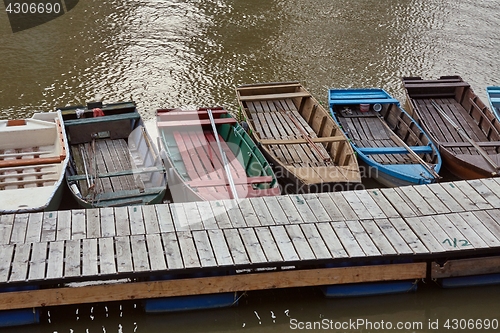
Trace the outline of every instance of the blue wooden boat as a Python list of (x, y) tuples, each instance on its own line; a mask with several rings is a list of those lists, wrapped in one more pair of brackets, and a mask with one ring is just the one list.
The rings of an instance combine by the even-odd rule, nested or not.
[(347, 136), (359, 159), (368, 169), (363, 171), (365, 176), (372, 177), (380, 183), (388, 187), (434, 183), (440, 178), (438, 174), (442, 163), (440, 155), (436, 147), (418, 124), (401, 107), (399, 102), (382, 89), (377, 88), (359, 89), (349, 88), (351, 89), (329, 89), (329, 103), (331, 115), (341, 127)]
[(490, 86), (488, 87), (487, 88), (487, 93), (490, 105), (492, 110), (497, 118), (498, 119), (500, 119), (500, 86)]
[[(0, 327), (8, 327), (25, 325), (36, 324), (40, 322), (40, 310), (37, 308), (31, 308), (27, 309), (8, 310), (0, 311)], [(1, 288), (0, 293), (4, 293), (22, 291), (33, 290), (40, 288), (37, 286), (26, 286), (24, 287), (15, 287)]]

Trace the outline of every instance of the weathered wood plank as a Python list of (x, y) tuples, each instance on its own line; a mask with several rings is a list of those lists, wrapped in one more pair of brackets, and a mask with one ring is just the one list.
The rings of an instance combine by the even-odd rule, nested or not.
[[(111, 207), (107, 207), (105, 208), (101, 208), (100, 211), (100, 218), (101, 236), (104, 237), (112, 237), (117, 235), (116, 230), (115, 218), (115, 214), (113, 208)], [(125, 222), (121, 219), (116, 223), (123, 223)]]
[(196, 249), (191, 232), (185, 231), (178, 231), (177, 234), (180, 250), (184, 264), (185, 268), (197, 268), (201, 267), (200, 263)]
[(370, 237), (373, 242), (379, 251), (383, 255), (390, 255), (399, 254), (394, 248), (390, 242), (385, 236), (382, 232), (377, 225), (374, 220), (364, 220), (359, 222)]
[(403, 238), (408, 246), (410, 247), (415, 254), (425, 254), (429, 253), (429, 251), (422, 242), (419, 238), (411, 229), (405, 221), (401, 218), (392, 218), (388, 220)]
[(99, 254), (99, 262), (100, 274), (113, 274), (117, 273), (117, 269), (116, 265), (114, 245), (114, 238), (110, 237), (104, 238), (99, 238), (98, 242)]
[(88, 209), (84, 212), (86, 212), (86, 217), (87, 227), (86, 234), (88, 238), (97, 238), (101, 236), (100, 226), (100, 222), (99, 220), (100, 216), (99, 209), (95, 208), (91, 209)]
[(417, 186), (412, 186), (413, 189), (422, 197), (424, 201), (430, 205), (432, 209), (433, 210), (438, 214), (443, 214), (450, 213), (451, 211), (445, 204), (445, 203), (441, 201), (440, 197), (435, 194), (431, 189), (430, 187), (424, 185), (424, 186), (419, 185)]
[(436, 183), (431, 184), (427, 185), (427, 188), (434, 193), (437, 198), (448, 208), (449, 212), (460, 212), (464, 211), (464, 208), (455, 199), (449, 192), (445, 190), (444, 185), (445, 184)]
[(254, 210), (250, 200), (246, 199), (244, 200), (240, 200), (239, 202), (239, 206), (245, 221), (245, 224), (250, 227), (256, 226), (260, 226), (260, 222), (255, 211)]
[(286, 224), (290, 223), (286, 214), (283, 210), (277, 197), (273, 196), (268, 196), (270, 197), (266, 197), (264, 201), (276, 225)]
[(463, 218), (459, 213), (454, 213), (446, 215), (446, 216), (455, 227), (462, 233), (463, 237), (457, 240), (457, 245), (461, 246), (463, 245), (470, 246), (467, 244), (472, 244), (476, 248), (488, 248), (488, 246), (484, 240), (477, 234)]
[(223, 203), (219, 201), (210, 201), (210, 205), (212, 209), (215, 221), (220, 229), (232, 228), (233, 226), (227, 214), (226, 209)]
[(134, 272), (141, 272), (150, 270), (149, 258), (146, 243), (145, 235), (130, 235), (131, 252), (132, 256), (133, 268)]
[(380, 252), (377, 247), (367, 233), (358, 220), (352, 220), (345, 222), (352, 234), (356, 239), (363, 251), (368, 257), (373, 256), (380, 256)]
[(284, 261), (291, 262), (300, 260), (299, 256), (295, 250), (294, 246), (283, 225), (278, 225), (276, 226), (270, 226), (270, 230), (273, 235), (276, 242), (277, 246)]
[(408, 204), (416, 214), (420, 216), (423, 215), (432, 215), (436, 213), (435, 211), (413, 186), (406, 186), (402, 187), (393, 189), (400, 195), (404, 202)]
[(450, 260), (441, 265), (434, 262), (431, 263), (431, 278), (435, 279), (453, 277), (478, 275), (500, 273), (500, 257), (485, 257), (483, 258), (474, 258), (468, 259)]
[(286, 225), (285, 228), (301, 260), (310, 260), (315, 259), (315, 255), (301, 229), (300, 225), (294, 224)]
[(498, 195), (500, 192), (495, 193), (494, 191), (499, 191), (500, 187), (495, 181), (478, 179), (473, 180), (467, 180), (468, 184), (475, 189), (478, 194), (494, 208), (500, 208), (500, 198)]
[(11, 236), (13, 228), (14, 221), (14, 217), (13, 213), (8, 215), (0, 215), (0, 245), (3, 244), (9, 244), (11, 240)]
[(160, 233), (160, 229), (155, 206), (153, 205), (144, 205), (146, 206), (142, 206), (143, 215), (146, 232), (148, 235)]
[(290, 196), (291, 200), (295, 206), (295, 207), (299, 213), (302, 219), (305, 223), (311, 223), (318, 222), (318, 220), (311, 208), (308, 204), (306, 200), (303, 195), (297, 194), (293, 194), (295, 195)]
[(98, 256), (97, 243), (97, 239), (93, 238), (94, 239), (82, 239), (82, 252), (86, 254), (82, 258), (82, 276), (94, 276), (98, 274)]
[(343, 220), (353, 220), (358, 219), (358, 216), (351, 206), (340, 192), (330, 192), (332, 193), (328, 193), (335, 204), (338, 207), (344, 218)]
[(114, 207), (115, 222), (116, 236), (127, 236), (131, 235), (130, 225), (128, 213), (128, 207)]
[(391, 203), (387, 199), (380, 190), (376, 189), (371, 189), (366, 191), (370, 196), (373, 200), (380, 208), (386, 216), (388, 218), (396, 218), (401, 216)]
[(318, 195), (318, 199), (328, 214), (330, 218), (330, 221), (340, 221), (344, 220), (344, 216), (342, 214), (339, 209), (328, 194), (329, 193), (319, 193)]
[(384, 196), (391, 204), (397, 211), (401, 217), (413, 217), (417, 216), (417, 213), (403, 200), (405, 199), (401, 197), (399, 193), (398, 193), (393, 189), (380, 189), (380, 191)]
[(215, 255), (215, 258), (218, 266), (228, 266), (233, 264), (233, 262), (230, 251), (227, 244), (222, 230), (214, 230), (212, 229), (207, 231), (210, 242)]
[(29, 271), (28, 280), (43, 280), (46, 276), (46, 268), (47, 256), (48, 256), (47, 252), (48, 242), (38, 242), (33, 244), (32, 253), (29, 265)]
[[(148, 251), (150, 265), (152, 271), (164, 270), (168, 268), (167, 267), (160, 234), (156, 233), (146, 234), (146, 240)], [(153, 205), (148, 207), (154, 207)]]
[(460, 249), (453, 245), (453, 240), (442, 226), (433, 216), (423, 216), (425, 217), (420, 217), (420, 221), (440, 244), (445, 251), (456, 251)]
[(28, 266), (31, 248), (31, 244), (16, 244), (14, 255), (12, 262), (11, 273), (10, 272), (9, 282), (13, 282), (24, 281), (27, 279), (28, 273)]
[(314, 254), (317, 259), (330, 259), (331, 255), (320, 234), (317, 228), (316, 229), (316, 224), (302, 224), (300, 226)]
[(352, 191), (359, 199), (364, 206), (365, 206), (367, 211), (372, 217), (373, 218), (386, 218), (387, 216), (375, 201), (366, 190), (359, 190), (355, 191)]
[(232, 257), (235, 264), (246, 264), (250, 263), (250, 259), (244, 246), (238, 230), (234, 229), (227, 229), (222, 231), (223, 232), (227, 241), (230, 252)]
[(72, 210), (71, 213), (72, 217), (71, 219), (72, 223), (71, 228), (71, 239), (81, 239), (86, 238), (86, 232), (87, 228), (86, 227), (85, 210), (81, 209), (76, 209), (78, 210)]
[(115, 240), (115, 250), (116, 256), (117, 270), (119, 273), (128, 272), (133, 272), (133, 266), (132, 255), (129, 236), (119, 236), (114, 238)]
[[(441, 242), (446, 248), (462, 246), (461, 245), (463, 242), (460, 241), (465, 239), (465, 237), (461, 232), (450, 220), (447, 215), (437, 215), (433, 217), (434, 222), (430, 221), (429, 223), (433, 223), (440, 226), (446, 233), (448, 237), (444, 237)], [(473, 249), (475, 245), (470, 243)]]
[(304, 221), (295, 206), (290, 196), (277, 196), (276, 198), (280, 205), (284, 214), (287, 217), (288, 223), (292, 224), (303, 223)]
[(320, 222), (330, 222), (331, 218), (319, 199), (319, 195), (317, 194), (310, 193), (306, 194), (301, 195), (315, 216), (317, 221)]
[(42, 226), (43, 217), (43, 213), (31, 213), (33, 214), (29, 214), (28, 222), (27, 223), (27, 229), (25, 242), (27, 243), (34, 242), (39, 242), (41, 238)]
[(192, 232), (194, 243), (195, 244), (199, 259), (202, 267), (216, 267), (217, 263), (215, 257), (207, 232), (204, 230), (199, 231), (194, 231)]
[(42, 224), (41, 241), (55, 241), (56, 239), (57, 217), (57, 212), (44, 212), (44, 214)]
[(480, 209), (491, 209), (492, 207), (487, 201), (484, 197), (483, 197), (466, 181), (456, 181), (458, 182), (453, 182), (454, 185), (462, 191), (469, 200), (473, 202), (476, 207)]
[(142, 210), (141, 206), (127, 206), (129, 218), (130, 228), (131, 235), (141, 235), (145, 234), (145, 230), (144, 219), (142, 214)]
[(198, 201), (200, 202), (196, 202), (196, 205), (200, 215), (201, 216), (204, 229), (218, 229), (218, 226), (213, 212), (209, 202), (205, 201)]
[(414, 217), (408, 218), (406, 220), (408, 224), (419, 238), (423, 242), (427, 248), (431, 253), (438, 253), (446, 251), (441, 244), (441, 240), (436, 239), (432, 234), (425, 226), (420, 217)]
[(0, 258), (2, 258), (2, 260), (0, 260), (0, 283), (3, 283), (8, 281), (10, 270), (11, 263), (13, 259), (14, 249), (14, 245), (10, 244), (0, 244)]
[(388, 219), (377, 219), (373, 222), (375, 222), (381, 231), (391, 244), (398, 254), (402, 255), (406, 255), (413, 254), (413, 252), (402, 237), (390, 222)]
[(63, 277), (64, 261), (64, 241), (55, 241), (49, 243), (49, 249), (47, 263), (47, 279), (58, 279)]
[(259, 241), (257, 237), (253, 228), (243, 228), (238, 230), (240, 235), (251, 262), (255, 264), (256, 263), (266, 263), (267, 261), (266, 257)]
[(269, 211), (267, 206), (264, 201), (265, 200), (261, 197), (254, 197), (256, 198), (252, 198), (248, 199), (252, 205), (256, 215), (259, 221), (260, 225), (264, 226), (267, 225), (275, 225), (274, 219)]
[(67, 210), (57, 211), (57, 221), (56, 240), (67, 240), (71, 239), (71, 212)]
[(493, 235), (488, 229), (477, 217), (473, 212), (464, 212), (459, 214), (470, 226), (486, 243), (490, 247), (496, 247), (500, 245), (500, 240)]
[(173, 223), (169, 205), (165, 204), (161, 204), (159, 205), (155, 205), (155, 206), (157, 213), (158, 221), (160, 229), (160, 232), (164, 233), (169, 232), (173, 232), (175, 229)]
[(177, 239), (176, 233), (173, 232), (161, 233), (168, 268), (172, 270), (173, 269), (183, 269), (184, 265), (181, 254), (179, 246), (178, 237)]
[(27, 227), (29, 216), (29, 214), (16, 214), (14, 217), (12, 232), (10, 240), (11, 243), (24, 243), (26, 238)]
[(460, 206), (462, 206), (464, 211), (469, 211), (481, 209), (465, 194), (465, 193), (452, 182), (447, 182), (449, 183), (445, 183), (441, 184), (442, 188), (453, 197)]
[(363, 257), (366, 255), (362, 249), (355, 238), (352, 234), (345, 222), (332, 222), (331, 226), (334, 230), (342, 244), (343, 247), (346, 251), (350, 257)]
[(360, 220), (368, 219), (372, 219), (373, 217), (372, 215), (364, 205), (362, 201), (360, 199), (354, 192), (355, 191), (344, 191), (346, 192), (341, 192), (343, 196), (354, 211), (357, 216), (356, 219), (362, 219)]
[(242, 227), (246, 227), (247, 225), (241, 211), (239, 207), (238, 201), (231, 200), (227, 199), (228, 200), (221, 200), (221, 201), (224, 206), (226, 210), (226, 212), (231, 223), (235, 228)]
[(348, 258), (349, 256), (346, 251), (344, 247), (340, 241), (332, 227), (329, 223), (317, 223), (316, 226), (321, 236), (329, 250), (333, 258)]
[[(66, 240), (65, 245), (66, 250), (65, 251), (64, 277), (76, 277), (81, 276), (81, 271), (82, 267), (81, 260), (81, 239), (75, 239), (73, 240)], [(101, 260), (101, 267), (102, 265), (102, 258)]]
[(192, 230), (202, 230), (204, 229), (203, 218), (198, 209), (197, 203), (193, 202), (188, 202), (183, 204), (185, 213), (186, 214), (187, 222), (189, 225), (189, 229)]
[(173, 226), (174, 224), (175, 231), (189, 231), (190, 229), (188, 220), (182, 204), (180, 203), (174, 203), (170, 204), (170, 212), (172, 216)]
[(269, 228), (270, 227), (256, 227), (255, 230), (258, 239), (261, 245), (268, 262), (282, 262), (283, 260), (276, 243)]

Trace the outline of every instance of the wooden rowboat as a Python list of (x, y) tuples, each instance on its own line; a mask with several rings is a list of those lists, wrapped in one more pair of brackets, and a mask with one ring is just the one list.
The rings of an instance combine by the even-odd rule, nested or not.
[(246, 118), (254, 139), (260, 146), (267, 159), (273, 163), (278, 177), (290, 180), (294, 192), (315, 192), (343, 190), (361, 183), (361, 177), (357, 160), (347, 138), (320, 103), (298, 82), (286, 82), (284, 83), (268, 83), (244, 85), (235, 88), (240, 107)]
[(493, 113), (479, 98), (474, 92), (468, 83), (464, 82), (460, 76), (443, 76), (436, 80), (424, 80), (419, 77), (403, 77), (403, 84), (406, 92), (409, 109), (438, 147), (446, 166), (452, 174), (463, 179), (473, 179), (485, 177), (497, 176), (500, 163), (500, 123)]
[(63, 186), (64, 172), (68, 163), (69, 157), (67, 153), (68, 146), (60, 112), (35, 113), (32, 118), (19, 120), (0, 120), (0, 214), (11, 213), (32, 212), (54, 210), (58, 208), (61, 198)]
[(67, 169), (67, 183), (77, 202), (83, 207), (88, 208), (161, 203), (166, 191), (166, 183), (163, 165), (157, 150), (145, 128), (134, 102), (123, 102), (104, 105), (100, 103), (90, 103), (86, 106), (72, 106), (60, 108), (62, 113), (70, 147), (71, 159)]
[(382, 89), (372, 88), (368, 89), (329, 89), (329, 103), (332, 116), (343, 129), (348, 137), (361, 162), (368, 167), (368, 175), (384, 185), (389, 187), (432, 183), (440, 178), (438, 174), (441, 167), (441, 159), (436, 147), (416, 122), (400, 106), (399, 102)]
[(499, 118), (500, 120), (500, 86), (491, 86), (487, 87), (487, 93), (491, 108), (498, 120)]
[(280, 189), (271, 167), (245, 131), (227, 111), (220, 107), (210, 109), (202, 108), (193, 111), (174, 109), (162, 109), (157, 111), (157, 124), (161, 142), (162, 154), (168, 173), (168, 186), (174, 202), (210, 200), (280, 195)]

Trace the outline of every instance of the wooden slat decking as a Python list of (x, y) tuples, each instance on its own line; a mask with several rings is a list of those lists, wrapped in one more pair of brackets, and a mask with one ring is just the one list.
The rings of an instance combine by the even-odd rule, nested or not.
[(80, 280), (97, 280), (146, 273), (150, 274), (181, 273), (186, 270), (217, 269), (235, 269), (342, 262), (382, 258), (432, 260), (439, 257), (456, 258), (465, 253), (499, 254), (500, 248), (500, 179), (486, 179), (396, 188), (258, 198), (150, 206), (138, 206), (9, 215), (0, 215), (0, 286), (12, 283), (56, 283)]

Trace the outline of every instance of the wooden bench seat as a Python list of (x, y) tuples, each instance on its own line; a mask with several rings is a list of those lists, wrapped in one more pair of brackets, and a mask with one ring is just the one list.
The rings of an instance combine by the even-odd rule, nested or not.
[[(157, 120), (160, 121), (190, 120), (203, 119), (209, 119), (208, 111), (204, 109), (198, 110), (187, 110), (165, 109), (161, 109), (157, 111)], [(221, 108), (215, 108), (211, 110), (214, 118), (221, 118), (222, 115), (226, 115), (228, 112)]]
[[(206, 126), (211, 125), (210, 119), (193, 119), (189, 120), (184, 120), (166, 121), (162, 121), (156, 123), (159, 128), (178, 127), (199, 126)], [(228, 124), (232, 125), (237, 124), (236, 119), (232, 118), (219, 118), (213, 120), (216, 125)]]
[[(407, 149), (403, 147), (362, 147), (358, 148), (361, 152), (367, 155), (390, 154), (405, 154), (409, 153)], [(411, 150), (418, 154), (432, 153), (433, 151), (432, 146), (410, 146)]]
[(244, 95), (239, 97), (240, 101), (250, 101), (277, 100), (281, 100), (285, 99), (294, 98), (311, 97), (312, 96), (308, 93), (304, 92), (295, 92), (291, 93), (284, 93), (272, 94), (254, 95), (244, 96)]
[[(200, 187), (226, 186), (230, 183), (224, 179), (212, 179), (210, 180), (196, 179), (187, 182), (188, 185), (195, 188)], [(233, 178), (234, 184), (237, 185), (255, 184), (264, 183), (268, 183), (272, 182), (273, 178), (272, 176), (254, 176), (256, 177), (240, 178)]]
[(88, 124), (92, 124), (106, 122), (110, 122), (122, 120), (129, 120), (140, 119), (139, 113), (135, 112), (129, 112), (131, 113), (126, 113), (99, 117), (85, 118), (66, 120), (63, 122), (66, 127), (70, 126)]
[(431, 83), (427, 83), (427, 81), (421, 82), (416, 81), (414, 82), (405, 82), (404, 85), (406, 89), (419, 88), (456, 88), (463, 87), (467, 88), (471, 86), (470, 85), (464, 82), (443, 82)]

